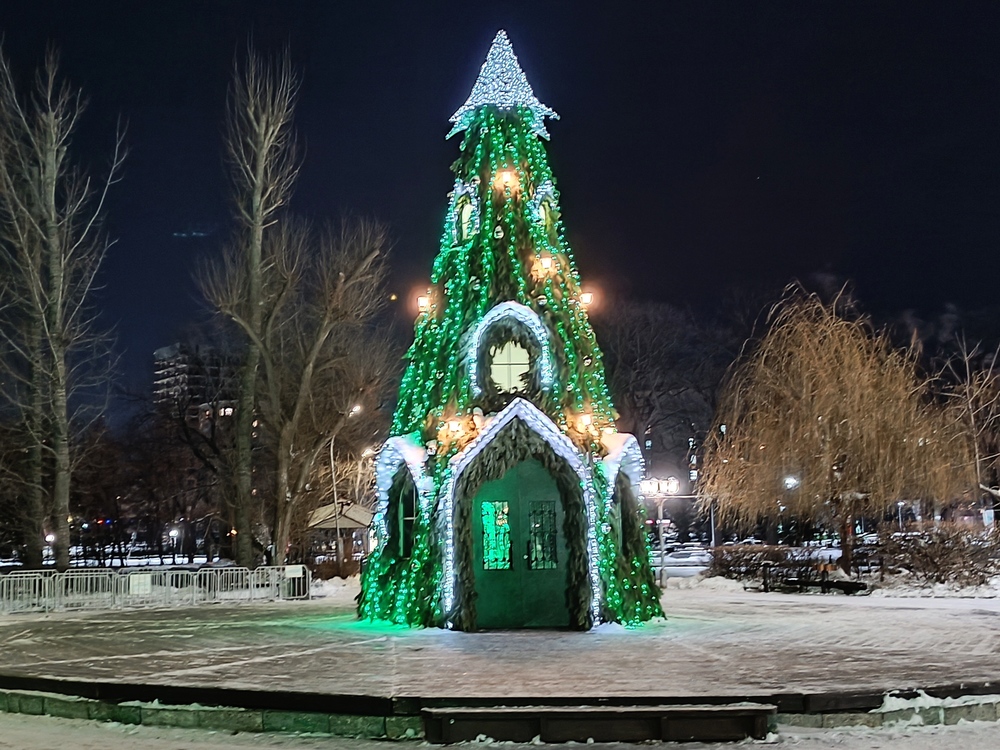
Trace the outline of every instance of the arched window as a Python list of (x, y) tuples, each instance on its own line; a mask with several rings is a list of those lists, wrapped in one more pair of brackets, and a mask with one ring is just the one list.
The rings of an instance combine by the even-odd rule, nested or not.
[(387, 517), (388, 547), (400, 557), (408, 558), (412, 555), (415, 522), (417, 518), (418, 502), (418, 492), (409, 472), (404, 464), (394, 476), (389, 492)]
[(453, 240), (455, 244), (463, 244), (472, 239), (480, 230), (479, 206), (477, 196), (479, 181), (476, 177), (471, 182), (467, 183), (457, 180), (451, 196), (450, 209), (453, 228)]
[(558, 216), (558, 210), (555, 197), (554, 187), (550, 181), (545, 181), (537, 187), (532, 198), (529, 203), (529, 212), (534, 221), (542, 227), (547, 234), (551, 234)]
[(492, 393), (529, 393), (536, 390), (548, 391), (555, 385), (555, 368), (548, 329), (537, 314), (525, 305), (512, 301), (506, 301), (491, 309), (478, 324), (472, 334), (467, 355), (469, 380), (474, 397)]
[(550, 208), (548, 200), (543, 200), (539, 206), (538, 213), (538, 218), (539, 222), (544, 228), (548, 229), (550, 220)]
[(475, 232), (474, 221), (474, 211), (471, 199), (468, 195), (463, 195), (459, 200), (457, 205), (455, 221), (457, 238), (459, 242), (464, 242), (470, 239)]

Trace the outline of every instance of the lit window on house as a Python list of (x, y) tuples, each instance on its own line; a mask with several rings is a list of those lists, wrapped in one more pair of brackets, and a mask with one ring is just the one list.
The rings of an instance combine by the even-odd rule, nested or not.
[(526, 388), (528, 374), (530, 369), (530, 357), (528, 351), (514, 342), (507, 342), (501, 348), (491, 350), (492, 359), (490, 370), (491, 376), (499, 391), (509, 393), (523, 392)]

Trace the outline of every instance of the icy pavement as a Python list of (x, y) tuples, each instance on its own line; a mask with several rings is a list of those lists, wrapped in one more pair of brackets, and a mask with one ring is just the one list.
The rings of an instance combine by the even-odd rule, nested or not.
[[(291, 734), (232, 734), (199, 730), (105, 724), (48, 717), (0, 713), (0, 750), (181, 750), (260, 750), (264, 748), (282, 748), (286, 750), (402, 750), (432, 747), (422, 743), (386, 742)], [(768, 741), (722, 744), (687, 743), (680, 745), (655, 745), (664, 748), (679, 748), (685, 750), (720, 750), (753, 746), (810, 750), (940, 750), (957, 747), (967, 750), (995, 750), (1000, 742), (1000, 723), (975, 722), (953, 726), (909, 727), (898, 729), (822, 729), (806, 730), (790, 727), (779, 727), (779, 733)], [(500, 750), (533, 749), (538, 746), (527, 745), (474, 743), (463, 747)], [(586, 746), (589, 750), (606, 750), (650, 746), (593, 744)], [(579, 749), (585, 746), (578, 745), (547, 745), (543, 747), (565, 750)]]
[(666, 590), (662, 602), (669, 619), (631, 631), (607, 625), (588, 633), (541, 631), (468, 633), (413, 629), (357, 622), (352, 611), (357, 582), (325, 588), (326, 597), (309, 602), (246, 606), (210, 606), (188, 609), (0, 616), (0, 673), (238, 688), (388, 695), (459, 696), (690, 696), (892, 689), (971, 681), (1000, 681), (1000, 599), (916, 599), (751, 593), (722, 580), (695, 588)]

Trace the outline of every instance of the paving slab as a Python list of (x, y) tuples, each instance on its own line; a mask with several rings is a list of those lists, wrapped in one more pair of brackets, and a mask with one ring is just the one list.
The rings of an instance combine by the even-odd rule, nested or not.
[(662, 600), (668, 618), (630, 631), (612, 624), (588, 632), (530, 631), (469, 633), (417, 629), (360, 622), (354, 617), (350, 586), (342, 596), (305, 602), (252, 605), (216, 605), (188, 609), (0, 615), (0, 674), (193, 686), (388, 696), (484, 697), (723, 696), (902, 689), (963, 682), (1000, 681), (1000, 601), (982, 599), (900, 599), (813, 594), (795, 595), (707, 589), (667, 590)]

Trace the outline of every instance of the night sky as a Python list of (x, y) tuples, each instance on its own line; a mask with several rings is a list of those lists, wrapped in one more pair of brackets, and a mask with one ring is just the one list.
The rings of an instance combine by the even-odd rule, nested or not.
[(133, 390), (147, 387), (153, 349), (172, 342), (187, 324), (204, 316), (190, 275), (197, 257), (218, 251), (232, 227), (221, 139), (225, 95), (233, 60), (251, 37), (263, 52), (288, 47), (304, 79), (297, 122), (307, 152), (292, 209), (320, 221), (348, 212), (379, 217), (391, 225), (395, 290), (405, 298), (426, 281), (438, 243), (460, 137), (445, 142), (449, 116), (465, 101), (496, 30), (505, 27), (537, 97), (562, 116), (550, 125), (549, 157), (561, 190), (563, 219), (584, 280), (601, 290), (604, 305), (631, 296), (708, 309), (733, 287), (774, 287), (818, 272), (851, 279), (868, 310), (936, 312), (947, 302), (966, 310), (993, 304), (1000, 274), (1000, 3), (830, 2), (488, 3), (237, 2), (4, 0), (0, 5), (4, 52), (23, 75), (40, 64), (47, 42), (59, 48), (64, 75), (87, 92), (90, 103), (78, 140), (80, 158), (98, 171), (105, 165), (118, 116), (128, 122), (126, 175), (109, 202), (107, 231), (117, 240), (107, 259), (99, 304), (124, 353), (122, 383)]

